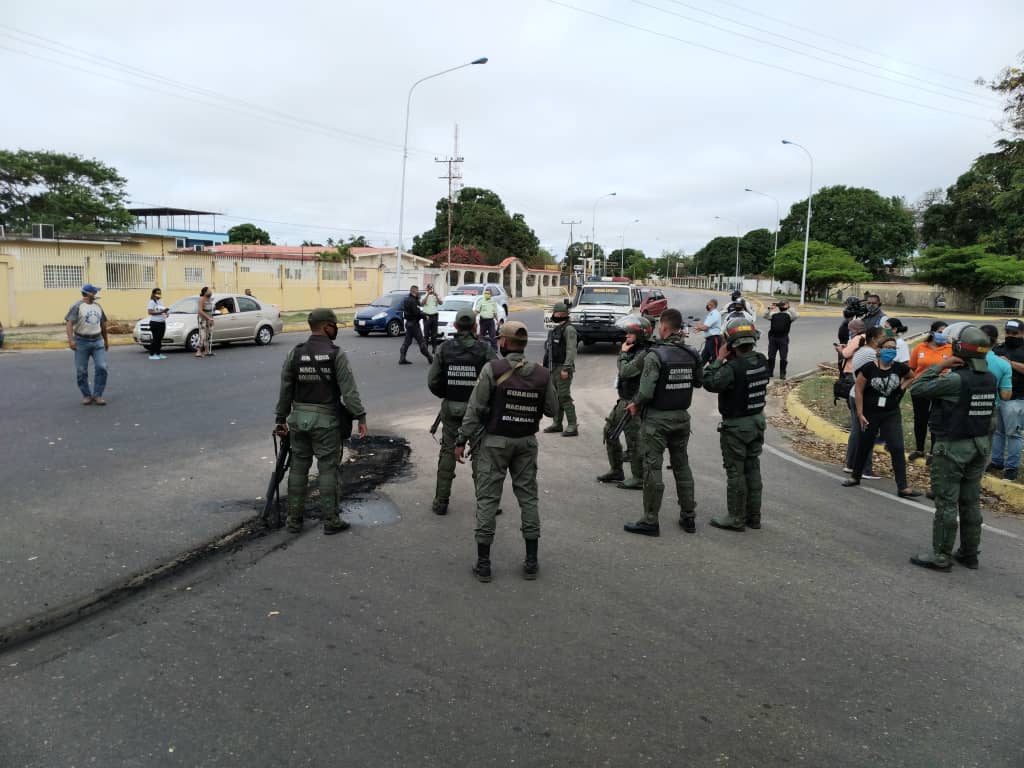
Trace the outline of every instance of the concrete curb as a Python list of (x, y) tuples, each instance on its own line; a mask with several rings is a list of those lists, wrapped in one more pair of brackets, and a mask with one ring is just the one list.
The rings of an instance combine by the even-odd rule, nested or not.
[[(787, 412), (818, 437), (839, 445), (846, 444), (848, 437), (847, 433), (812, 412), (800, 399), (798, 388), (794, 388), (788, 395), (786, 401)], [(982, 486), (987, 491), (1020, 509), (1024, 509), (1024, 485), (985, 475), (982, 479)], [(883, 447), (876, 445), (873, 450), (878, 453), (887, 453)]]

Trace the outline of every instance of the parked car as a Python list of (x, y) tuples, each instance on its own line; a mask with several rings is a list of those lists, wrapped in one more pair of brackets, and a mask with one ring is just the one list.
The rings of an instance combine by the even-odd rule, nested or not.
[(668, 301), (661, 289), (653, 288), (640, 288), (641, 300), (640, 311), (642, 315), (653, 321), (658, 318), (668, 307)]
[(377, 298), (369, 305), (361, 309), (355, 314), (354, 327), (356, 333), (364, 337), (373, 332), (382, 332), (391, 337), (396, 337), (404, 334), (404, 313), (402, 309), (402, 303), (408, 295), (408, 291), (392, 291)]
[[(239, 294), (214, 293), (213, 297), (214, 307), (213, 343), (253, 341), (258, 345), (265, 345), (270, 343), (274, 335), (283, 332), (283, 322), (279, 308), (275, 305), (262, 302), (250, 296)], [(190, 351), (196, 351), (199, 339), (198, 316), (198, 295), (180, 300), (170, 307), (162, 347), (182, 346)], [(133, 341), (142, 346), (147, 346), (151, 341), (149, 317), (138, 320), (133, 331)]]
[(495, 303), (501, 305), (504, 310), (506, 318), (509, 312), (508, 303), (508, 295), (501, 285), (493, 283), (469, 283), (453, 288), (448, 295), (450, 296), (459, 295), (465, 295), (482, 296), (485, 289), (489, 290)]
[[(476, 306), (482, 296), (462, 295), (449, 295), (439, 307), (438, 320), (438, 335), (446, 340), (454, 337), (456, 330), (454, 326), (454, 321), (457, 310), (468, 309), (477, 312)], [(508, 319), (503, 306), (499, 304), (496, 319), (498, 329)]]

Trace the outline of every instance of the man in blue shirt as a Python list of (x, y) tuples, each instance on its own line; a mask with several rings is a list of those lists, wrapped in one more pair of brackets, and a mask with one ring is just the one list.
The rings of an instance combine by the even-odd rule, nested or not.
[(704, 333), (704, 347), (701, 353), (701, 364), (706, 364), (711, 360), (716, 359), (721, 342), (721, 315), (718, 309), (718, 300), (711, 298), (706, 306), (707, 314), (703, 322), (693, 324), (694, 329)]
[[(1012, 396), (1012, 368), (1009, 362), (995, 354), (994, 349), (990, 349), (986, 355), (987, 369), (996, 377), (1000, 398), (1008, 401)], [(979, 328), (988, 335), (994, 348), (998, 344), (998, 329), (993, 325), (983, 325)]]

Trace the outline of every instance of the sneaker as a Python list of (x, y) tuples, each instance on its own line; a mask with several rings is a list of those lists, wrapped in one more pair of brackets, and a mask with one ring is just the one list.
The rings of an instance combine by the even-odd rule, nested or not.
[(878, 476), (871, 473), (863, 473), (860, 479), (869, 480), (879, 480), (884, 479), (880, 476)]
[(158, 356), (160, 360), (168, 359), (166, 355), (162, 354), (161, 354)]
[(849, 467), (843, 467), (843, 472), (848, 474), (852, 474), (853, 470)]
[(1018, 469), (1004, 469), (1002, 476), (1004, 480), (1015, 481), (1018, 477)]
[(148, 357), (149, 360), (159, 360), (162, 358), (158, 355), (150, 354)]

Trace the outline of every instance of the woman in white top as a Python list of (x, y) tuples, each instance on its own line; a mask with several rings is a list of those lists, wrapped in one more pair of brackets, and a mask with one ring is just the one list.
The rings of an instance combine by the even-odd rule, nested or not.
[(151, 335), (151, 341), (149, 347), (149, 360), (155, 360), (167, 359), (161, 352), (162, 340), (165, 334), (167, 314), (169, 310), (161, 303), (162, 291), (158, 288), (154, 288), (151, 292), (151, 296), (148, 304), (147, 311), (149, 318), (149, 327)]
[(909, 329), (897, 318), (888, 317), (883, 326), (892, 331), (892, 336), (896, 341), (896, 346), (897, 354), (895, 362), (906, 363), (910, 363), (910, 350), (908, 345), (902, 336)]
[(212, 328), (214, 321), (213, 315), (214, 305), (212, 297), (212, 291), (204, 285), (200, 292), (197, 309), (198, 313), (199, 339), (195, 357), (200, 358), (213, 355), (212, 348)]

